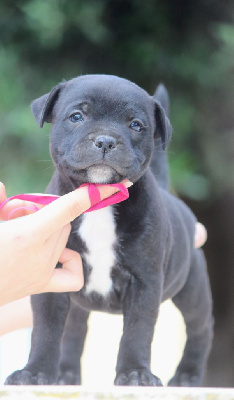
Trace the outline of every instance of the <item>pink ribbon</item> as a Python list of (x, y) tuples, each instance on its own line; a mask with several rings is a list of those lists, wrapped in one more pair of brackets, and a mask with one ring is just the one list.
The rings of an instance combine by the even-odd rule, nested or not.
[[(130, 196), (127, 189), (123, 184), (117, 183), (119, 184), (97, 185), (100, 186), (111, 186), (115, 187), (119, 189), (119, 191), (108, 198), (101, 200), (99, 192), (95, 184), (91, 183), (86, 183), (80, 186), (81, 187), (88, 186), (88, 190), (91, 206), (86, 212), (94, 211), (126, 200)], [(51, 195), (24, 194), (20, 194), (8, 198), (0, 204), (0, 209), (8, 202), (12, 200), (17, 199), (23, 200), (43, 205), (47, 205), (59, 198), (61, 196)], [(22, 207), (16, 208), (16, 210), (22, 208)], [(38, 211), (37, 207), (34, 208)], [(24, 209), (28, 207), (23, 207)]]

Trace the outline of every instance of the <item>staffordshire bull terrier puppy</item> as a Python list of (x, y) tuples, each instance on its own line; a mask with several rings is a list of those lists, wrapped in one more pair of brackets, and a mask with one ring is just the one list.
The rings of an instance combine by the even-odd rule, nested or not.
[(129, 190), (130, 198), (122, 203), (82, 215), (72, 223), (72, 230), (67, 246), (79, 252), (82, 256), (85, 282), (84, 287), (77, 293), (51, 293), (32, 296), (32, 303), (34, 323), (31, 351), (28, 362), (23, 370), (17, 371), (8, 377), (6, 384), (16, 385), (33, 384), (81, 384), (80, 362), (87, 330), (87, 322), (90, 311), (95, 310), (111, 313), (123, 313), (124, 325), (117, 362), (115, 385), (158, 386), (162, 383), (150, 370), (151, 344), (160, 303), (170, 298), (182, 313), (186, 324), (187, 339), (183, 356), (174, 376), (168, 384), (175, 386), (199, 386), (202, 381), (211, 344), (213, 323), (211, 296), (205, 261), (202, 250), (194, 248), (195, 217), (185, 204), (168, 191), (166, 164), (161, 164), (162, 172), (158, 171), (159, 157), (170, 139), (171, 127), (166, 114), (160, 102), (160, 89), (153, 97), (132, 82), (115, 76), (101, 75), (85, 75), (59, 84), (49, 93), (32, 102), (32, 111), (41, 128), (45, 122), (51, 123), (50, 151), (56, 168), (46, 192), (61, 196), (87, 182), (106, 184), (119, 182), (127, 177), (134, 184)]

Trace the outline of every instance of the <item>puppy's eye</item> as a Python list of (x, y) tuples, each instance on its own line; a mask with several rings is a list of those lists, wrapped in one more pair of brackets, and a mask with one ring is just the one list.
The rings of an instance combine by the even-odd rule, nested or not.
[(130, 127), (132, 129), (138, 132), (141, 132), (143, 126), (142, 123), (136, 120), (135, 120), (131, 122)]
[(74, 123), (80, 122), (84, 120), (82, 113), (78, 112), (75, 113), (69, 116), (70, 121)]

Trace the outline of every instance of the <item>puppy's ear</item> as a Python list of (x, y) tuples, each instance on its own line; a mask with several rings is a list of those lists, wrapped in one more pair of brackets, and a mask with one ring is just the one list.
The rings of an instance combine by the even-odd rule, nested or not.
[(168, 119), (164, 110), (160, 104), (160, 103), (155, 100), (154, 99), (155, 107), (155, 119), (156, 123), (155, 134), (155, 138), (161, 137), (163, 150), (165, 150), (170, 140), (172, 132), (172, 128), (169, 119)]
[(155, 137), (161, 137), (163, 150), (165, 150), (167, 145), (168, 144), (171, 137), (172, 132), (172, 128), (170, 122), (168, 118), (170, 107), (170, 101), (168, 93), (166, 88), (163, 84), (159, 84), (156, 89), (155, 94), (154, 92), (153, 98), (155, 105), (155, 112), (156, 128)]
[(156, 101), (160, 103), (160, 104), (164, 110), (167, 116), (169, 117), (170, 109), (170, 100), (168, 92), (165, 86), (161, 83), (157, 86), (157, 87), (153, 96), (153, 97)]
[(32, 113), (33, 113), (36, 120), (40, 127), (43, 127), (44, 122), (46, 122), (50, 123), (52, 120), (52, 114), (53, 108), (58, 98), (60, 92), (63, 88), (65, 86), (65, 82), (61, 82), (52, 89), (51, 92), (44, 95), (37, 99), (32, 102), (31, 107)]

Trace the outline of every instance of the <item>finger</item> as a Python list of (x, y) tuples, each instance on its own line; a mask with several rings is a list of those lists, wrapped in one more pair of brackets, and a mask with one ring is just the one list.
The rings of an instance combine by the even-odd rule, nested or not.
[(63, 268), (55, 269), (48, 284), (44, 287), (43, 292), (62, 292), (79, 291), (83, 287), (84, 281), (82, 263), (80, 255), (76, 252), (72, 250), (66, 248), (63, 252), (59, 260), (63, 264)]
[(6, 193), (4, 184), (1, 182), (0, 183), (0, 203), (1, 203), (6, 200)]
[[(34, 219), (37, 219), (38, 227), (44, 233), (46, 227), (46, 233), (47, 237), (60, 229), (72, 221), (81, 214), (85, 211), (90, 208), (91, 205), (88, 193), (88, 188), (85, 186), (67, 194), (61, 197), (52, 203), (42, 209), (37, 213), (30, 217)], [(119, 191), (119, 189), (115, 187), (106, 185), (104, 186), (99, 186), (98, 188), (102, 200), (113, 195), (113, 194)], [(128, 181), (124, 181), (125, 186), (130, 185)]]
[[(6, 200), (6, 192), (4, 184), (1, 181), (0, 183), (0, 204)], [(0, 209), (0, 220), (4, 221), (5, 220), (7, 219), (4, 209)]]
[[(98, 188), (100, 195), (102, 201), (104, 199), (110, 197), (115, 193), (119, 191), (116, 187), (115, 189), (116, 189), (114, 193), (113, 194), (112, 190), (114, 187), (106, 185), (108, 184), (102, 185), (98, 185), (97, 183), (96, 187)], [(133, 185), (129, 180), (125, 179), (120, 183), (122, 184), (127, 188), (128, 188)]]
[(42, 205), (36, 205), (33, 203), (22, 200), (11, 200), (10, 202), (5, 204), (3, 208), (0, 211), (0, 219), (4, 221), (5, 221), (17, 218), (35, 213), (39, 209), (43, 207)]
[(198, 222), (195, 225), (195, 230), (194, 247), (197, 248), (201, 248), (199, 247), (203, 246), (207, 239), (207, 231), (203, 224), (202, 224)]
[(62, 254), (66, 247), (71, 230), (71, 224), (67, 224), (66, 226), (56, 232), (47, 239), (45, 240), (47, 247), (48, 245), (48, 250), (50, 255), (49, 262), (52, 265), (56, 265), (58, 262)]

